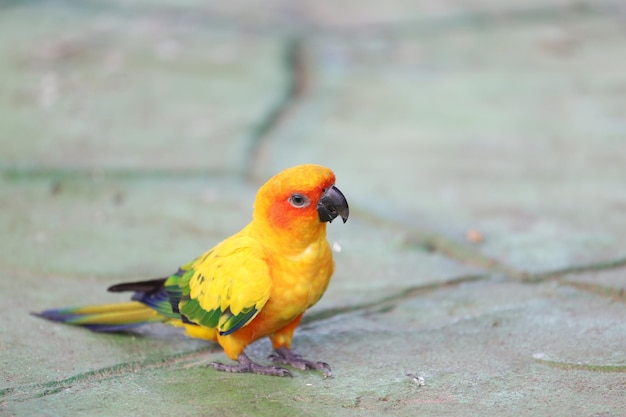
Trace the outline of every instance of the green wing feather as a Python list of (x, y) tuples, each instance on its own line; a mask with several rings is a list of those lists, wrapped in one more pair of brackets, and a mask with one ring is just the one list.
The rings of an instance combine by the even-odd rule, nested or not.
[(217, 328), (221, 335), (227, 335), (250, 323), (261, 310), (269, 298), (271, 286), (268, 266), (264, 260), (262, 250), (257, 246), (255, 241), (243, 234), (239, 234), (223, 242), (194, 261), (180, 278), (172, 279), (172, 286), (176, 281), (180, 294), (179, 311), (188, 320), (204, 327)]
[(170, 320), (193, 323), (209, 328), (215, 328), (223, 335), (229, 334), (250, 323), (263, 307), (269, 298), (271, 283), (268, 267), (264, 260), (263, 252), (255, 241), (241, 232), (226, 240), (194, 261), (180, 268), (177, 272), (166, 279), (117, 284), (108, 289), (113, 292), (128, 291), (135, 291), (132, 302), (107, 305), (46, 310), (36, 315), (50, 320), (84, 326), (96, 331), (122, 331), (142, 324), (154, 322), (166, 322)]

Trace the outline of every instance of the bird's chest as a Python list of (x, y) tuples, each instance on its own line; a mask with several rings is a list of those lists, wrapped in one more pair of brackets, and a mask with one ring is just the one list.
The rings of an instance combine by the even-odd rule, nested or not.
[(328, 245), (325, 241), (324, 244), (309, 248), (297, 257), (287, 258), (280, 258), (273, 260), (274, 264), (272, 276), (272, 288), (270, 298), (268, 302), (270, 308), (275, 309), (278, 316), (285, 320), (290, 321), (310, 307), (320, 299), (327, 287), (333, 271), (333, 259)]

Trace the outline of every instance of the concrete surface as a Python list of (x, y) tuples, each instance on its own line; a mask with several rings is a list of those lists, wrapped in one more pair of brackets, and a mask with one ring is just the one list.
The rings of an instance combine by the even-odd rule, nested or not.
[[(0, 259), (0, 381), (0, 416), (347, 416), (351, 415), (620, 416), (626, 416), (626, 190), (626, 53), (626, 10), (620, 1), (497, 1), (290, 2), (278, 0), (221, 2), (120, 0), (107, 2), (62, 0), (0, 2)], [(54, 307), (124, 300), (125, 296), (105, 293), (108, 284), (165, 275), (247, 223), (256, 187), (279, 169), (304, 162), (322, 163), (334, 169), (352, 210), (350, 222), (329, 227), (329, 240), (338, 243), (337, 272), (325, 298), (309, 312), (293, 343), (300, 354), (332, 364), (334, 378), (296, 371), (293, 379), (217, 373), (202, 365), (225, 357), (218, 346), (185, 338), (177, 329), (153, 326), (132, 335), (102, 335), (33, 318), (27, 312)], [(264, 361), (271, 348), (262, 340), (248, 350), (257, 360)]]

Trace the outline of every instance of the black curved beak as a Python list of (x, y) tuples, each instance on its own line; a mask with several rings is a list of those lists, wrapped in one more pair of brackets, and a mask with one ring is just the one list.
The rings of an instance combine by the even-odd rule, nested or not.
[(347, 201), (341, 191), (333, 185), (322, 194), (317, 206), (318, 215), (321, 222), (332, 222), (337, 216), (341, 217), (344, 223), (348, 220), (349, 214), (349, 209)]

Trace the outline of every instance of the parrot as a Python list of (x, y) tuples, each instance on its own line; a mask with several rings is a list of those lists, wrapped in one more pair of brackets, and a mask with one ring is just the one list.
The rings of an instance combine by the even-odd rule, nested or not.
[[(219, 371), (293, 377), (291, 370), (278, 365), (284, 365), (303, 370), (318, 370), (326, 377), (333, 374), (327, 362), (307, 360), (291, 350), (292, 339), (305, 311), (318, 302), (326, 290), (335, 267), (331, 248), (326, 237), (326, 225), (339, 216), (345, 224), (349, 216), (349, 205), (344, 195), (335, 185), (335, 174), (329, 168), (314, 164), (304, 164), (285, 169), (272, 177), (258, 189), (253, 206), (252, 219), (242, 230), (227, 238), (192, 261), (180, 267), (170, 277), (112, 285), (109, 292), (134, 292), (129, 302), (45, 310), (34, 315), (51, 321), (81, 326), (96, 332), (124, 332), (148, 323), (163, 323), (183, 328), (188, 336), (218, 343), (234, 364), (211, 362), (206, 365)], [(245, 354), (247, 345), (268, 336), (274, 352), (268, 357), (273, 365), (263, 365), (255, 362)]]

